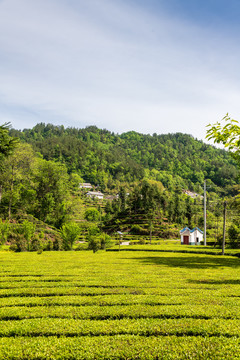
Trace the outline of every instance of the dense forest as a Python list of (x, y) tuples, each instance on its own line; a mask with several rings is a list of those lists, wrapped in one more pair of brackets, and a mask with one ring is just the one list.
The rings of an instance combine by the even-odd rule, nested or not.
[[(181, 227), (203, 227), (203, 181), (207, 178), (208, 237), (216, 244), (222, 220), (222, 210), (223, 198), (234, 204), (234, 214), (238, 214), (239, 202), (238, 195), (238, 169), (235, 160), (225, 151), (214, 147), (185, 134), (146, 135), (131, 131), (120, 135), (92, 126), (83, 129), (67, 128), (41, 123), (30, 129), (19, 130), (11, 129), (7, 126), (0, 127), (0, 196), (0, 242), (9, 241), (14, 250), (59, 249), (71, 249), (76, 239), (82, 238), (87, 241), (90, 248), (95, 249), (106, 246), (111, 236), (120, 231), (133, 241), (143, 241), (164, 238), (177, 238)], [(84, 182), (90, 182), (94, 188), (103, 192), (105, 197), (103, 201), (86, 197), (86, 191), (78, 186)], [(240, 228), (235, 218), (228, 220), (234, 244), (240, 245)]]
[(203, 179), (207, 178), (213, 192), (223, 191), (227, 194), (237, 182), (238, 171), (235, 162), (227, 152), (195, 139), (192, 136), (180, 133), (163, 135), (145, 135), (132, 131), (119, 135), (91, 126), (84, 129), (66, 128), (49, 124), (40, 123), (32, 129), (24, 129), (23, 131), (11, 130), (11, 135), (19, 138), (24, 142), (31, 144), (34, 150), (42, 155), (43, 159), (61, 162), (66, 165), (69, 174), (75, 172), (87, 182), (100, 186), (102, 191), (118, 189), (120, 184), (124, 182), (128, 183), (141, 180), (145, 178), (159, 181), (172, 192), (177, 185), (183, 188), (202, 192)]

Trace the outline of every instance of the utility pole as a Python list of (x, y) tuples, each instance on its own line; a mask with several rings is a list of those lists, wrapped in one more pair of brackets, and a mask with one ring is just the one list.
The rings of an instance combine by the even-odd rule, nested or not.
[(206, 246), (206, 180), (204, 180), (204, 246)]
[(223, 235), (222, 250), (222, 255), (224, 255), (225, 247), (225, 241), (226, 225), (226, 221), (227, 207), (227, 203), (228, 202), (224, 201), (223, 219)]

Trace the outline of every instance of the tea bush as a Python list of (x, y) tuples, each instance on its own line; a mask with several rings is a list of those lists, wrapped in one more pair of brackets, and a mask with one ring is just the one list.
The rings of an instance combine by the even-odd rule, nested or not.
[(0, 359), (113, 359), (217, 359), (238, 359), (240, 351), (240, 336), (239, 332), (240, 320), (240, 260), (236, 257), (203, 255), (196, 253), (159, 252), (156, 245), (150, 248), (156, 251), (140, 251), (136, 245), (136, 251), (105, 252), (101, 250), (95, 254), (90, 251), (62, 252), (43, 252), (40, 257), (37, 253), (22, 253), (0, 252)]

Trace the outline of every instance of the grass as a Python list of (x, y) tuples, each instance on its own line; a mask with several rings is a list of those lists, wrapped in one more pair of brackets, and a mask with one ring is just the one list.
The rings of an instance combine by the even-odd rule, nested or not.
[[(0, 257), (0, 359), (163, 359), (240, 359), (240, 261), (237, 257), (207, 256), (195, 253), (140, 251), (101, 252), (94, 254), (88, 251), (68, 252), (18, 253), (2, 251)], [(170, 251), (175, 245), (159, 245)], [(141, 246), (143, 250), (150, 247)], [(151, 249), (156, 249), (152, 244)]]
[[(121, 245), (120, 250), (131, 251), (144, 251), (165, 252), (171, 252), (190, 253), (209, 254), (218, 255), (222, 255), (222, 249), (218, 247), (208, 246), (198, 245), (200, 246), (186, 245), (181, 245), (179, 240), (173, 240), (160, 240), (156, 245), (153, 241), (153, 244), (149, 244), (140, 245), (142, 244), (126, 245)], [(240, 249), (232, 249), (226, 246), (225, 250), (225, 254), (229, 256), (235, 256), (240, 255)], [(119, 246), (117, 245), (107, 251), (114, 251), (119, 250)]]

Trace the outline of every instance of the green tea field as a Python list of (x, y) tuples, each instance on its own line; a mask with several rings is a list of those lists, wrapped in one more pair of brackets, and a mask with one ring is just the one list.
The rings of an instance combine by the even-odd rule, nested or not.
[(27, 253), (15, 253), (1, 251), (0, 259), (0, 359), (147, 359), (240, 359), (240, 259), (228, 256), (160, 252), (136, 251), (104, 252), (93, 253), (86, 251)]

